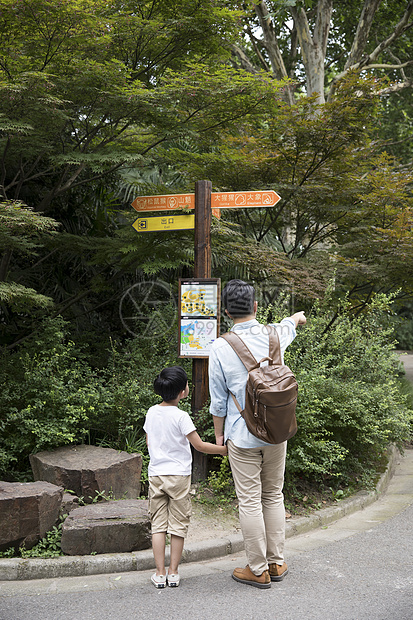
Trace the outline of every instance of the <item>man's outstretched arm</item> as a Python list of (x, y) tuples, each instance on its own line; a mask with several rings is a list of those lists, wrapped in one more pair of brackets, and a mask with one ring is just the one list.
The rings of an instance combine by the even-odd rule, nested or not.
[(307, 320), (303, 311), (293, 314), (290, 318), (294, 321), (296, 327), (299, 325), (305, 325)]

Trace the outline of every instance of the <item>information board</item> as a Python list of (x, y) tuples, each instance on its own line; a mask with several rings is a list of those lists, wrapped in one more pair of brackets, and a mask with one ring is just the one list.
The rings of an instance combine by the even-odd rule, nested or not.
[(219, 336), (220, 322), (220, 279), (202, 278), (198, 279), (179, 279), (179, 357), (192, 358), (208, 358), (212, 342)]

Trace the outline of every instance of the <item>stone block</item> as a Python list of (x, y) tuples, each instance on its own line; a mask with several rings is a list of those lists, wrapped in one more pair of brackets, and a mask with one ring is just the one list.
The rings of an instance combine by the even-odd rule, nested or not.
[(62, 502), (63, 491), (61, 487), (46, 482), (16, 483), (0, 482), (0, 551), (12, 546), (16, 547), (22, 545), (29, 549), (35, 545), (58, 520), (60, 507)]
[(129, 454), (123, 451), (87, 445), (79, 445), (75, 446), (65, 446), (49, 452), (44, 451), (30, 456), (30, 460), (35, 480), (44, 480), (72, 491), (78, 496), (83, 497), (84, 503), (90, 503), (97, 493), (104, 493), (114, 499), (135, 498), (139, 497), (140, 491), (140, 479), (142, 467), (142, 458), (140, 454)]
[(93, 552), (97, 554), (130, 552), (147, 549), (151, 546), (150, 523), (148, 512), (148, 500), (120, 500), (92, 504), (74, 509), (68, 516), (63, 524), (61, 546), (63, 552), (68, 555), (89, 555)]
[(60, 510), (60, 516), (63, 517), (67, 516), (72, 510), (79, 507), (79, 499), (77, 496), (70, 493), (64, 493), (63, 495), (62, 502)]

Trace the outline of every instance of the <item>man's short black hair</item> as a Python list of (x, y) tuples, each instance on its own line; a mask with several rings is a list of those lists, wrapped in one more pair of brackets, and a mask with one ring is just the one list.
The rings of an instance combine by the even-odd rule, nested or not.
[(169, 402), (175, 400), (178, 396), (186, 387), (188, 381), (186, 372), (181, 366), (173, 366), (164, 368), (154, 381), (154, 389), (155, 393), (161, 396), (164, 402)]
[(255, 292), (253, 286), (239, 279), (233, 279), (227, 283), (222, 292), (222, 298), (223, 306), (232, 318), (242, 318), (250, 315), (254, 313)]

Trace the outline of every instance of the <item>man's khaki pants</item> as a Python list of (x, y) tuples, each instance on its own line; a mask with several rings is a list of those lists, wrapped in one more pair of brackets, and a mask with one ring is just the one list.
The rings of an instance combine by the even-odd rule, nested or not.
[(249, 567), (254, 574), (259, 575), (268, 568), (268, 564), (275, 563), (282, 565), (284, 561), (285, 519), (283, 488), (287, 442), (258, 448), (239, 448), (229, 439), (228, 444), (228, 454), (239, 505), (239, 513), (240, 523), (245, 545), (245, 549)]

